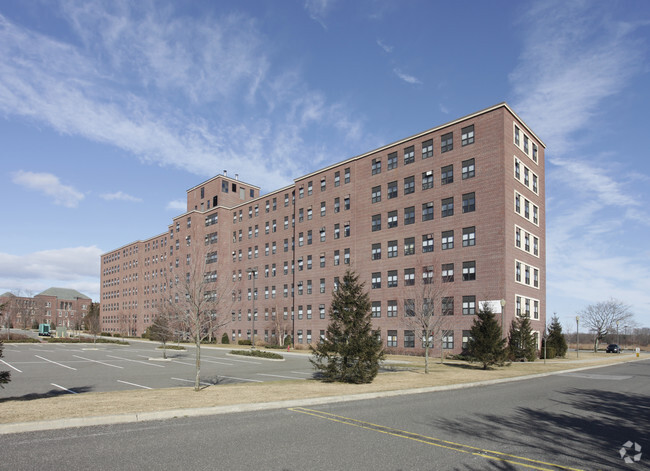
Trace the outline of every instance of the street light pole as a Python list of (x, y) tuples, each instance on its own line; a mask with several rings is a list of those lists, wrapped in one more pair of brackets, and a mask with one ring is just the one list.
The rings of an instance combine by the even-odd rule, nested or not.
[(502, 338), (506, 337), (505, 336), (504, 329), (504, 314), (506, 302), (505, 298), (500, 300), (501, 310), (501, 322), (502, 334)]
[(618, 344), (620, 349), (620, 342), (619, 325), (619, 321), (616, 321), (617, 333), (617, 346)]
[(577, 343), (576, 350), (577, 358), (579, 358), (579, 316), (576, 316), (576, 324), (577, 328), (576, 335)]
[(250, 268), (246, 271), (252, 276), (253, 283), (252, 304), (252, 349), (255, 349), (255, 319), (256, 315), (255, 310), (255, 299), (256, 295), (255, 286), (255, 280), (257, 276), (257, 267), (253, 267), (255, 268)]

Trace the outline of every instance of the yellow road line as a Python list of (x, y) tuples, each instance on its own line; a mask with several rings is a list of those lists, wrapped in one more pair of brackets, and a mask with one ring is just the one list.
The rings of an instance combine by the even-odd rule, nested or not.
[[(401, 438), (403, 438), (438, 447), (469, 454), (483, 458), (501, 461), (536, 470), (550, 471), (558, 469), (570, 471), (583, 471), (579, 469), (531, 459), (515, 455), (484, 449), (405, 431), (320, 411), (300, 407), (288, 409), (289, 410), (336, 422), (382, 433)], [(550, 468), (540, 466), (550, 466)]]

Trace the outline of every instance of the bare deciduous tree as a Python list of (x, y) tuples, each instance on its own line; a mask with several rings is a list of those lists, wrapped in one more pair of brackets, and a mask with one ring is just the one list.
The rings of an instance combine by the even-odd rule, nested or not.
[(97, 336), (98, 336), (101, 330), (100, 313), (100, 308), (98, 303), (91, 302), (89, 308), (88, 312), (84, 320), (84, 323), (89, 333), (93, 335), (93, 343), (96, 343)]
[(633, 315), (630, 311), (630, 306), (614, 298), (589, 305), (578, 313), (584, 325), (592, 331), (594, 335), (594, 351), (597, 351), (599, 342), (609, 333), (615, 331), (617, 321), (620, 325), (632, 321)]
[[(404, 321), (406, 325), (413, 329), (416, 337), (420, 334), (425, 352), (425, 373), (429, 374), (429, 351), (433, 344), (433, 339), (440, 337), (448, 317), (443, 315), (444, 308), (442, 301), (447, 287), (443, 282), (434, 283), (434, 275), (433, 266), (424, 265), (421, 276), (416, 274), (412, 285), (405, 290), (405, 316)], [(437, 305), (439, 309), (439, 315), (435, 315)]]

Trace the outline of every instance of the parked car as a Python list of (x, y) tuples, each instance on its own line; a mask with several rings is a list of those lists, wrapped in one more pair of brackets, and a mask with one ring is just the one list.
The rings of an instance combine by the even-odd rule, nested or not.
[(607, 346), (606, 353), (621, 353), (621, 348), (616, 344), (611, 344)]

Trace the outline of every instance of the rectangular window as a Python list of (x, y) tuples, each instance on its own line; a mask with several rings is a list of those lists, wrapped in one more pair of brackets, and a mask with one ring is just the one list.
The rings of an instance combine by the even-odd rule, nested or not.
[(434, 239), (433, 234), (426, 234), (422, 236), (422, 252), (425, 253), (433, 252), (434, 250)]
[(387, 185), (387, 195), (388, 199), (396, 198), (398, 195), (398, 190), (397, 181), (393, 181), (395, 182), (389, 182)]
[(447, 165), (449, 166), (442, 167), (441, 170), (441, 184), (443, 185), (448, 184), (453, 182), (453, 165)]
[(471, 212), (475, 211), (475, 194), (473, 191), (472, 193), (468, 193), (463, 195), (462, 198), (462, 212), (465, 213)]
[(380, 260), (381, 258), (381, 243), (376, 243), (372, 244), (372, 257), (371, 255), (372, 260)]
[(415, 269), (413, 268), (408, 268), (404, 270), (404, 282), (405, 286), (414, 286), (415, 284)]
[(321, 179), (321, 191), (325, 191), (326, 189), (326, 178), (324, 177), (322, 178)]
[(474, 225), (471, 227), (463, 228), (463, 247), (474, 246), (476, 242), (475, 237), (476, 239), (475, 229)]
[(461, 129), (462, 137), (461, 135), (462, 141), (462, 146), (464, 146), (475, 143), (474, 142), (474, 125), (471, 125), (467, 127)]
[(380, 318), (381, 316), (381, 301), (374, 301), (372, 302), (371, 311), (371, 317), (376, 318)]
[(388, 258), (398, 257), (397, 243), (397, 240), (392, 240), (394, 241), (388, 241)]
[(453, 230), (451, 231), (446, 231), (442, 232), (442, 236), (441, 240), (442, 246), (442, 250), (454, 249), (454, 232)]
[(404, 164), (407, 165), (413, 163), (414, 163), (414, 146), (410, 146), (410, 147), (404, 149)]
[(441, 136), (441, 153), (447, 152), (453, 150), (453, 132), (445, 134)]
[(475, 176), (475, 159), (471, 158), (473, 159), (466, 160), (462, 162), (462, 180), (466, 179), (471, 178)]
[(398, 226), (398, 221), (397, 219), (398, 215), (396, 210), (394, 211), (390, 211), (388, 214), (388, 221), (387, 219), (388, 224), (388, 228), (393, 228)]
[(349, 167), (344, 169), (344, 183), (346, 184), (350, 183), (351, 176), (350, 173), (350, 169)]
[(518, 146), (520, 146), (520, 129), (516, 126), (515, 125), (514, 138), (515, 144)]
[(452, 297), (443, 297), (442, 300), (441, 304), (442, 312), (441, 312), (443, 316), (449, 316), (454, 314), (454, 298)]
[(336, 197), (334, 200), (334, 213), (336, 213), (340, 212), (340, 198)]
[(404, 194), (410, 194), (415, 192), (415, 185), (414, 176), (409, 176), (411, 177), (406, 177), (404, 180)]
[(433, 139), (432, 139), (422, 142), (422, 159), (425, 159), (433, 156)]
[(454, 204), (453, 197), (449, 198), (446, 198), (442, 200), (441, 205), (441, 217), (445, 217), (452, 216), (454, 213)]
[(381, 186), (376, 186), (372, 188), (371, 195), (371, 199), (372, 203), (376, 203), (381, 201)]
[(336, 187), (340, 186), (340, 171), (336, 171), (334, 175), (334, 186)]
[(415, 346), (415, 335), (413, 330), (405, 330), (404, 333), (404, 347), (407, 348), (414, 348)]
[(422, 206), (422, 221), (434, 220), (434, 207), (433, 202), (429, 202), (427, 203), (423, 203)]
[(395, 300), (389, 300), (387, 304), (387, 317), (398, 317), (397, 301)]
[(381, 159), (372, 159), (372, 167), (371, 165), (372, 175), (373, 175), (381, 173)]
[(397, 270), (392, 270), (388, 271), (387, 285), (389, 288), (396, 287), (398, 286), (398, 282), (397, 278), (398, 274)]
[(411, 255), (415, 254), (415, 242), (414, 244), (415, 239), (414, 237), (404, 238), (404, 255)]
[(373, 272), (372, 275), (371, 284), (371, 288), (374, 289), (381, 289), (381, 273), (379, 272)]
[(471, 281), (476, 279), (476, 262), (474, 261), (469, 261), (467, 262), (463, 262), (463, 281)]
[(372, 216), (371, 225), (371, 231), (380, 231), (381, 229), (381, 216), (379, 213), (378, 215), (374, 215)]
[(452, 331), (445, 331), (444, 333), (443, 331), (442, 344), (442, 348), (445, 349), (453, 349), (454, 347), (454, 332)]
[(450, 264), (443, 264), (441, 268), (442, 282), (444, 283), (449, 282), (453, 282), (454, 280), (454, 264), (452, 263)]
[(387, 347), (397, 347), (398, 340), (397, 337), (397, 331), (395, 330), (388, 330), (387, 335)]
[(398, 164), (398, 155), (397, 151), (392, 153), (388, 154), (387, 162), (387, 166), (388, 170), (394, 169), (397, 168)]
[(422, 172), (422, 189), (424, 190), (433, 188), (434, 184), (433, 177), (433, 171)]
[(325, 202), (321, 202), (320, 212), (320, 216), (322, 217), (326, 216), (326, 204)]
[(474, 296), (463, 296), (463, 302), (462, 311), (463, 315), (472, 315), (476, 314), (476, 297)]
[(325, 288), (326, 290), (325, 284), (325, 280), (326, 279), (322, 278), (320, 280), (320, 292), (321, 294), (325, 293)]
[(404, 225), (414, 224), (415, 222), (415, 208), (416, 207), (412, 206), (404, 209)]
[(534, 142), (532, 145), (533, 150), (532, 157), (532, 158), (534, 162), (537, 162), (538, 158), (538, 148), (536, 144)]

